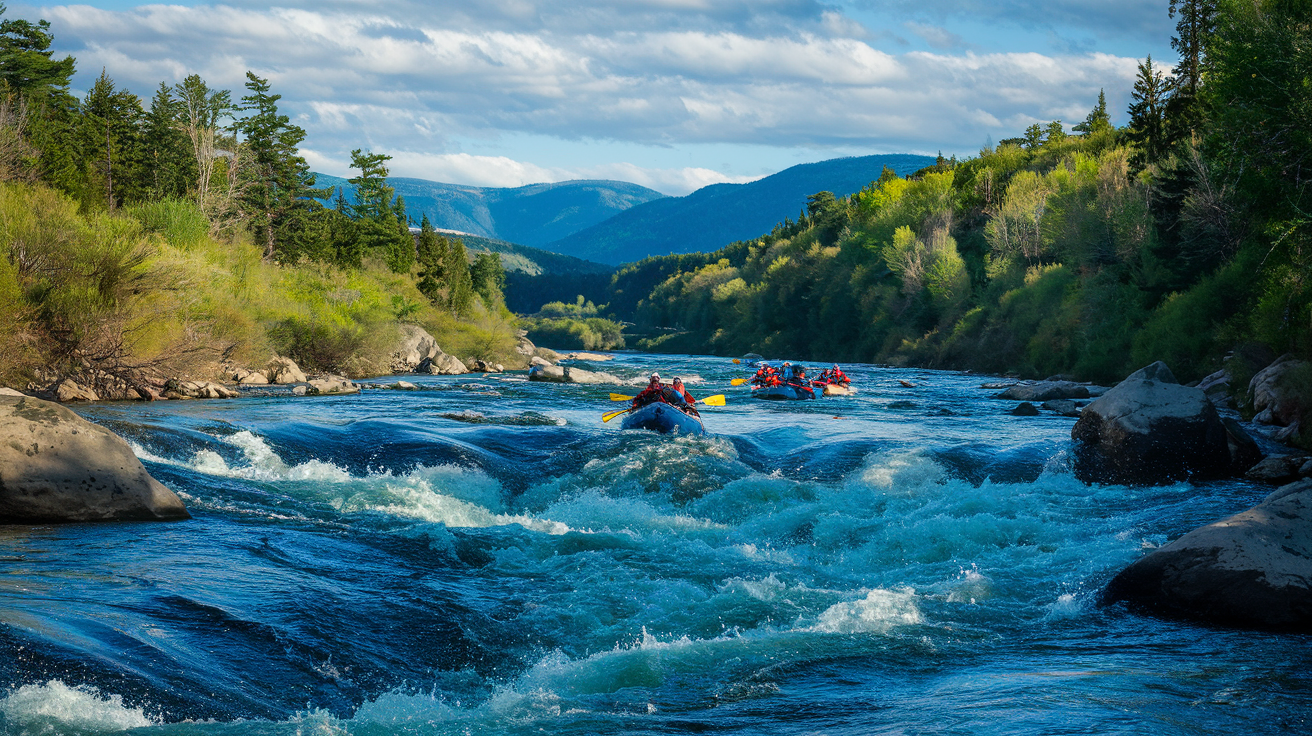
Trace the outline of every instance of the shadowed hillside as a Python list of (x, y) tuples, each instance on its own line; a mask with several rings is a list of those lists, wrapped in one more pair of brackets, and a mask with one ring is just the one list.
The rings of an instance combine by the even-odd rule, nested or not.
[(550, 250), (604, 263), (615, 264), (637, 261), (649, 256), (717, 250), (727, 243), (756, 237), (787, 217), (796, 217), (806, 206), (808, 195), (827, 190), (840, 197), (852, 194), (879, 177), (885, 165), (904, 176), (935, 162), (933, 157), (902, 154), (845, 158), (795, 166), (749, 184), (718, 184), (704, 187), (684, 197), (667, 197), (636, 205), (605, 221), (543, 246)]

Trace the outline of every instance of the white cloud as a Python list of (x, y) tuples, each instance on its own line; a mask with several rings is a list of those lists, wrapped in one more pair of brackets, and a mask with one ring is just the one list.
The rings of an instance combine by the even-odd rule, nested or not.
[[(343, 164), (354, 147), (391, 152), (397, 174), (497, 186), (605, 175), (620, 177), (669, 192), (697, 184), (741, 180), (701, 165), (553, 166), (531, 162), (531, 151), (499, 156), (462, 150), (459, 141), (496, 141), (503, 136), (539, 135), (582, 146), (593, 140), (670, 147), (697, 144), (736, 144), (810, 149), (973, 152), (986, 137), (1009, 137), (1036, 120), (1082, 118), (1105, 87), (1113, 110), (1123, 108), (1136, 60), (1103, 54), (888, 52), (873, 45), (869, 32), (836, 9), (807, 0), (643, 0), (620, 7), (597, 0), (576, 4), (509, 0), (428, 6), (403, 1), (385, 12), (373, 3), (330, 0), (319, 7), (269, 7), (237, 0), (239, 6), (152, 5), (118, 13), (76, 5), (47, 8), (39, 13), (52, 21), (57, 47), (78, 57), (78, 86), (85, 88), (103, 65), (117, 82), (148, 98), (160, 81), (173, 83), (192, 72), (240, 97), (246, 69), (269, 79), (286, 112), (305, 129), (319, 165)], [(937, 26), (908, 22), (934, 48), (959, 48), (966, 41)], [(595, 14), (591, 21), (570, 25), (584, 11)]]

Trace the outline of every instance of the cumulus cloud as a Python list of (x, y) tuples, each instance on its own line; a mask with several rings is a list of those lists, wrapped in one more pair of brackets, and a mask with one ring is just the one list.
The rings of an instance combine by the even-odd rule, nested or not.
[[(967, 50), (964, 39), (938, 26), (907, 22), (935, 51), (890, 53), (873, 45), (871, 32), (833, 7), (808, 0), (637, 0), (623, 5), (597, 0), (491, 0), (479, 3), (378, 3), (343, 0), (275, 6), (235, 0), (226, 5), (152, 5), (119, 12), (80, 6), (44, 7), (38, 14), (52, 21), (58, 47), (77, 56), (82, 87), (103, 67), (121, 84), (146, 97), (160, 81), (172, 83), (193, 72), (241, 97), (246, 69), (270, 79), (285, 111), (308, 132), (316, 167), (339, 174), (353, 147), (390, 152), (396, 174), (492, 186), (610, 175), (676, 194), (705, 183), (746, 180), (700, 166), (632, 165), (558, 167), (462, 151), (460, 142), (528, 134), (569, 142), (604, 141), (656, 147), (731, 143), (797, 148), (926, 152), (975, 150), (986, 137), (1008, 137), (1035, 121), (1082, 119), (1103, 87), (1118, 108), (1133, 79), (1136, 60), (1105, 54), (981, 53)], [(931, 0), (925, 7), (955, 14), (972, 3)], [(1062, 0), (1055, 4), (1074, 14), (1076, 5)]]

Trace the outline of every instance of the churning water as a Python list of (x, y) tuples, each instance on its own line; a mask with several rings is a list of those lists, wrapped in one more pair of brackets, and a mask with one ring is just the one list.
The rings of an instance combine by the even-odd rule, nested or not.
[(181, 494), (196, 518), (180, 523), (0, 527), (0, 734), (511, 734), (671, 733), (980, 734), (1041, 733), (1221, 734), (1312, 729), (1312, 640), (1164, 622), (1096, 606), (1097, 591), (1118, 570), (1153, 546), (1258, 502), (1270, 489), (1238, 482), (1144, 488), (1083, 486), (1066, 469), (1071, 418), (1010, 416), (976, 375), (848, 367), (860, 394), (808, 402), (755, 402), (728, 382), (747, 373), (724, 359), (625, 354), (604, 369), (640, 382), (646, 370), (685, 375), (694, 394), (727, 393), (728, 406), (702, 410), (710, 437), (672, 438), (600, 423), (613, 387), (529, 384), (521, 376), (431, 378), (413, 392), (373, 390), (351, 397), (274, 398), (89, 406), (80, 413), (128, 438), (153, 475)]

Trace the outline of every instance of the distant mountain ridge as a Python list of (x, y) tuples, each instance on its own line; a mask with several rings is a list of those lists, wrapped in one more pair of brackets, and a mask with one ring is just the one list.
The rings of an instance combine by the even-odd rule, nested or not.
[(543, 245), (544, 249), (592, 261), (615, 264), (637, 261), (652, 255), (714, 251), (734, 241), (750, 239), (768, 232), (786, 217), (795, 218), (805, 206), (808, 195), (827, 190), (840, 197), (854, 193), (878, 178), (886, 165), (902, 177), (935, 163), (935, 157), (906, 154), (890, 154), (836, 159), (796, 166), (747, 184), (715, 184), (699, 189), (684, 197), (663, 197), (635, 205), (606, 220)]
[[(417, 222), (426, 213), (434, 227), (464, 232), (485, 238), (538, 247), (601, 222), (633, 206), (666, 197), (659, 192), (632, 183), (604, 180), (584, 180), (529, 185), (515, 188), (493, 188), (449, 184), (413, 178), (389, 177), (387, 182), (406, 203), (407, 214)], [(316, 173), (318, 187), (336, 186), (344, 189), (347, 201), (354, 201), (354, 188), (346, 178)]]

